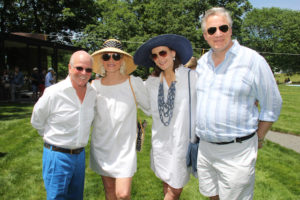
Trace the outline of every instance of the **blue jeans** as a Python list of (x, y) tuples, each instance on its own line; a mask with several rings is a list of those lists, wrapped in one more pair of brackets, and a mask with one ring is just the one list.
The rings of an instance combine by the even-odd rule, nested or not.
[(85, 149), (79, 154), (71, 154), (53, 151), (51, 146), (50, 149), (44, 147), (43, 156), (43, 177), (46, 190), (47, 194), (47, 200), (53, 200), (51, 199), (60, 200), (64, 200), (68, 199), (77, 200), (82, 200), (83, 198), (84, 185), (85, 171)]

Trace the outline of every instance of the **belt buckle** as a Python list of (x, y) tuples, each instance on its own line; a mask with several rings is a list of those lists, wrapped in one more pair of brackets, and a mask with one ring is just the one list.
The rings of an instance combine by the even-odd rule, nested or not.
[(240, 138), (235, 138), (234, 142), (237, 143), (242, 143), (242, 139)]
[(70, 149), (70, 153), (71, 155), (74, 154), (73, 151), (73, 149)]

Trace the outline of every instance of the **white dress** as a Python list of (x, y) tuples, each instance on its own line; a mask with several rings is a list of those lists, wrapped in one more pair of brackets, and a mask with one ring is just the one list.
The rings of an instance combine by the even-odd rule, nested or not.
[[(176, 88), (173, 116), (168, 126), (164, 126), (160, 119), (159, 115), (157, 99), (158, 99), (158, 90), (161, 78), (159, 77), (149, 77), (146, 81), (145, 85), (150, 99), (151, 113), (153, 121), (152, 128), (152, 138), (151, 161), (151, 167), (157, 177), (169, 185), (174, 188), (182, 188), (188, 182), (190, 175), (190, 169), (187, 168), (186, 163), (186, 156), (189, 140), (189, 103), (188, 80), (188, 69), (182, 66), (175, 70), (176, 80), (175, 88)], [(196, 72), (192, 70), (190, 74), (191, 88), (192, 110), (195, 110), (196, 99), (196, 92), (195, 88), (196, 82)], [(165, 102), (166, 102), (168, 91), (169, 88), (165, 79), (163, 79), (164, 92)], [(194, 123), (192, 123), (192, 128), (194, 131)], [(194, 112), (191, 113), (194, 117)]]
[[(101, 79), (93, 81), (92, 86), (96, 88), (97, 94), (97, 99), (95, 117), (93, 125), (94, 125), (91, 138), (90, 161), (90, 168), (100, 175), (111, 177), (118, 178), (132, 177), (137, 169), (136, 148), (135, 150), (136, 140), (137, 114), (134, 98), (128, 80), (120, 84), (108, 86), (101, 84)], [(130, 76), (132, 85), (135, 92), (136, 97), (139, 104), (146, 108), (149, 106), (147, 94), (142, 79), (138, 77)]]

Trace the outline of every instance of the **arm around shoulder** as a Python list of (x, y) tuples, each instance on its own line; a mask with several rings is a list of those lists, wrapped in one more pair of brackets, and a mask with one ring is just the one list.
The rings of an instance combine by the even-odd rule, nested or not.
[(42, 96), (43, 97), (40, 97), (36, 104), (34, 106), (31, 118), (31, 123), (34, 128), (37, 129), (38, 133), (42, 136), (44, 135), (44, 130), (48, 117), (49, 117), (50, 105), (51, 100), (50, 99), (51, 95), (49, 95), (49, 89), (47, 88)]
[(145, 114), (149, 115), (150, 106), (149, 97), (147, 90), (147, 89), (144, 82), (143, 81), (140, 77), (130, 76), (132, 81), (132, 86), (134, 90), (136, 97), (139, 108), (141, 108)]

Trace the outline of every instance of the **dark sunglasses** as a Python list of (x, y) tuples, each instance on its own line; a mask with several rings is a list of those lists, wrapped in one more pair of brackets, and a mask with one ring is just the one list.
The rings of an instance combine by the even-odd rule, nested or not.
[[(225, 33), (229, 30), (229, 26), (227, 25), (222, 25), (218, 27), (220, 31), (223, 31), (221, 32)], [(207, 29), (208, 34), (211, 35), (212, 35), (217, 31), (217, 27), (211, 27)]]
[(166, 57), (167, 56), (167, 52), (163, 50), (161, 51), (157, 54), (151, 54), (151, 57), (154, 61), (155, 60), (158, 58), (158, 54), (160, 57)]
[(73, 67), (77, 69), (75, 70), (82, 72), (84, 69), (86, 73), (91, 73), (92, 72), (92, 68), (84, 68), (80, 66), (76, 67)]
[(121, 59), (121, 55), (117, 53), (115, 53), (111, 55), (109, 54), (103, 54), (102, 57), (103, 60), (106, 61), (110, 60), (111, 56), (115, 61), (119, 61)]

